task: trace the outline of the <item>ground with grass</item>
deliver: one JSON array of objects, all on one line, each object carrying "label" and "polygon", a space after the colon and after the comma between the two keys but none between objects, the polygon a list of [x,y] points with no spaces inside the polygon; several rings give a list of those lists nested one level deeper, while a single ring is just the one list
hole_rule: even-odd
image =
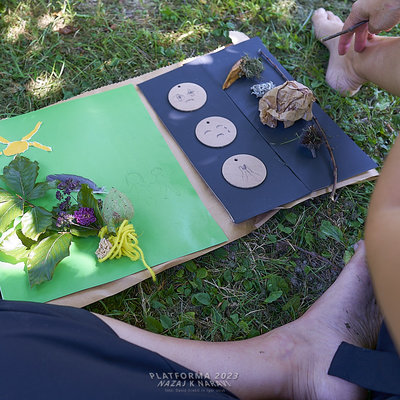
[{"label": "ground with grass", "polygon": [[[310,19],[312,11],[323,5],[344,18],[348,13],[352,2],[335,0],[328,2],[309,0],[195,0],[177,1],[115,0],[61,1],[29,0],[22,2],[0,0],[0,118],[6,118],[32,111],[83,92],[139,75],[190,57],[203,54],[229,42],[228,30],[239,30],[251,37],[258,35],[286,69],[299,81],[313,89],[322,107],[359,146],[381,165],[400,128],[400,100],[372,85],[367,85],[353,98],[342,98],[325,85],[324,74],[328,59],[328,51],[314,39]],[[285,211],[281,211],[264,226],[244,238],[197,259],[159,274],[157,283],[147,281],[86,308],[166,335],[211,340],[241,339],[258,335],[300,316],[329,286],[353,252],[352,245],[363,237],[363,229],[373,182],[338,190],[339,199],[334,203],[326,196],[311,200]],[[400,35],[400,27],[389,34]]]}]

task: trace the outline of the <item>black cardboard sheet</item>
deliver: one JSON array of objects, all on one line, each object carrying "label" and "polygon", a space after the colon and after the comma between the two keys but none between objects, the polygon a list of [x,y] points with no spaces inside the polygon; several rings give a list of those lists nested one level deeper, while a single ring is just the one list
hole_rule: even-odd
[{"label": "black cardboard sheet", "polygon": [[[243,55],[256,56],[259,48],[269,55],[289,78],[291,77],[268,52],[258,37],[234,46],[230,46],[220,52],[201,57],[177,69],[142,83],[139,87],[164,124],[186,154],[193,165],[230,214],[234,222],[238,223],[292,201],[333,183],[331,162],[327,150],[321,146],[317,158],[313,159],[309,151],[299,145],[299,135],[308,122],[298,121],[290,128],[284,129],[281,122],[275,130],[261,124],[258,114],[258,99],[250,93],[250,86],[256,83],[272,80],[277,85],[282,84],[282,78],[266,62],[263,76],[259,81],[243,79],[237,81],[226,91],[222,90],[222,85],[233,64]],[[375,163],[358,148],[354,142],[315,104],[313,110],[324,128],[334,151],[338,168],[339,180],[343,180],[376,167]],[[250,154],[264,162],[268,172],[267,177],[261,185],[250,189],[243,189],[232,186],[222,177],[222,166],[226,159],[237,154]],[[230,144],[222,148],[211,148],[198,141],[195,134],[196,126],[203,118],[217,116],[226,118],[234,123],[237,129],[236,139]],[[171,106],[168,100],[168,92],[173,86],[183,82],[193,82],[203,87],[207,93],[207,101],[204,106],[197,110],[189,112],[178,111]]]},{"label": "black cardboard sheet", "polygon": [[[261,78],[257,80],[239,79],[226,92],[242,112],[283,160],[311,191],[317,190],[333,184],[332,167],[328,150],[322,145],[317,154],[317,158],[313,159],[310,151],[299,145],[299,138],[304,128],[313,123],[302,120],[296,122],[292,127],[284,128],[280,121],[275,129],[262,124],[259,118],[258,104],[259,100],[254,95],[250,95],[250,87],[255,83],[272,81],[277,85],[284,83],[282,78],[266,61],[261,58],[265,68]],[[321,108],[318,104],[313,104],[313,112],[326,132],[328,139],[333,151],[338,168],[338,181],[344,180],[376,167],[375,163],[343,132]],[[289,79],[293,79],[289,73],[285,70],[265,47],[259,38],[254,38],[235,46],[224,54],[216,53],[213,58],[214,64],[206,64],[207,73],[213,74],[216,79],[223,82],[230,67],[223,69],[224,63],[234,63],[245,54],[251,57],[257,57],[259,48],[270,58]],[[218,75],[214,74],[218,70]]]}]

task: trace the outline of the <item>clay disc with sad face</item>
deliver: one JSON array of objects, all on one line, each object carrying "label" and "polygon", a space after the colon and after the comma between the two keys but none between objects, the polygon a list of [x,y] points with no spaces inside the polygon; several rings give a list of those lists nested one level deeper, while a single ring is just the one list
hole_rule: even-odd
[{"label": "clay disc with sad face", "polygon": [[267,175],[267,170],[263,162],[258,158],[248,154],[238,154],[227,159],[222,166],[222,174],[226,181],[232,185],[239,188],[252,188],[262,184]]},{"label": "clay disc with sad face", "polygon": [[176,109],[180,111],[192,111],[196,110],[200,108],[206,103],[207,97],[206,91],[200,86],[194,83],[188,82],[180,83],[171,88],[168,95],[168,99],[171,105]]},{"label": "clay disc with sad face", "polygon": [[217,116],[213,116],[204,119],[199,122],[196,127],[195,131],[197,139],[202,143],[208,146],[213,147],[223,147],[233,142],[236,137],[237,132],[236,127],[231,121],[225,118]]}]

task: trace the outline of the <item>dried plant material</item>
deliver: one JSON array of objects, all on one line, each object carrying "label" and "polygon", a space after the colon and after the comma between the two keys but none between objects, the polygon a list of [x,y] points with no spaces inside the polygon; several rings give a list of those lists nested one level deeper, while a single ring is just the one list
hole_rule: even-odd
[{"label": "dried plant material", "polygon": [[224,90],[228,88],[237,80],[242,76],[242,71],[240,66],[241,62],[241,59],[239,59],[233,66],[230,71],[222,87]]},{"label": "dried plant material", "polygon": [[277,121],[283,121],[285,128],[292,126],[294,122],[300,119],[305,119],[307,122],[313,118],[312,109],[312,103],[316,100],[311,90],[307,87],[296,81],[286,81],[285,83],[272,89],[268,92],[260,99],[259,103],[260,119],[262,123],[272,128],[277,127]]},{"label": "dried plant material", "polygon": [[234,64],[229,73],[224,83],[222,88],[225,89],[229,88],[235,81],[244,76],[249,79],[254,78],[259,78],[264,68],[262,63],[259,58],[250,58],[247,54],[245,56],[241,58]]},{"label": "dried plant material", "polygon": [[311,153],[313,158],[316,158],[316,152],[319,148],[323,141],[321,134],[318,128],[314,125],[311,125],[304,129],[302,134],[300,138],[300,144],[308,149]]},{"label": "dried plant material", "polygon": [[258,98],[260,98],[264,96],[268,91],[272,89],[276,86],[272,81],[269,81],[264,83],[258,84],[256,84],[250,87],[251,91],[251,94],[255,95]]},{"label": "dried plant material", "polygon": [[[330,145],[326,134],[324,130],[320,124],[316,116],[312,116],[315,125],[319,131],[322,138],[325,142],[326,147],[329,153],[332,162],[333,178],[333,182],[331,196],[332,201],[336,201],[335,194],[337,183],[338,177],[338,173],[336,161],[334,156],[333,151]],[[282,78],[286,83],[290,82],[285,75],[275,63],[263,52],[259,49],[258,53],[262,56]],[[276,127],[276,121],[275,124]]]},{"label": "dried plant material", "polygon": [[77,30],[78,32],[78,28],[70,25],[67,25],[63,27],[58,29],[58,31],[60,34],[67,35],[75,33]]}]

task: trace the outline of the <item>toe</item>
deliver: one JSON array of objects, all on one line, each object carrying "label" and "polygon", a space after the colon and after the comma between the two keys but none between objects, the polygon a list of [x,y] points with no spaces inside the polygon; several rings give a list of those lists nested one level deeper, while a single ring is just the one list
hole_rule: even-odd
[{"label": "toe", "polygon": [[314,13],[312,18],[313,22],[315,22],[322,19],[326,19],[327,17],[327,13],[325,9],[323,8],[318,8]]},{"label": "toe", "polygon": [[327,16],[328,20],[333,20],[335,16],[335,14],[333,12],[329,11],[327,11]]}]

